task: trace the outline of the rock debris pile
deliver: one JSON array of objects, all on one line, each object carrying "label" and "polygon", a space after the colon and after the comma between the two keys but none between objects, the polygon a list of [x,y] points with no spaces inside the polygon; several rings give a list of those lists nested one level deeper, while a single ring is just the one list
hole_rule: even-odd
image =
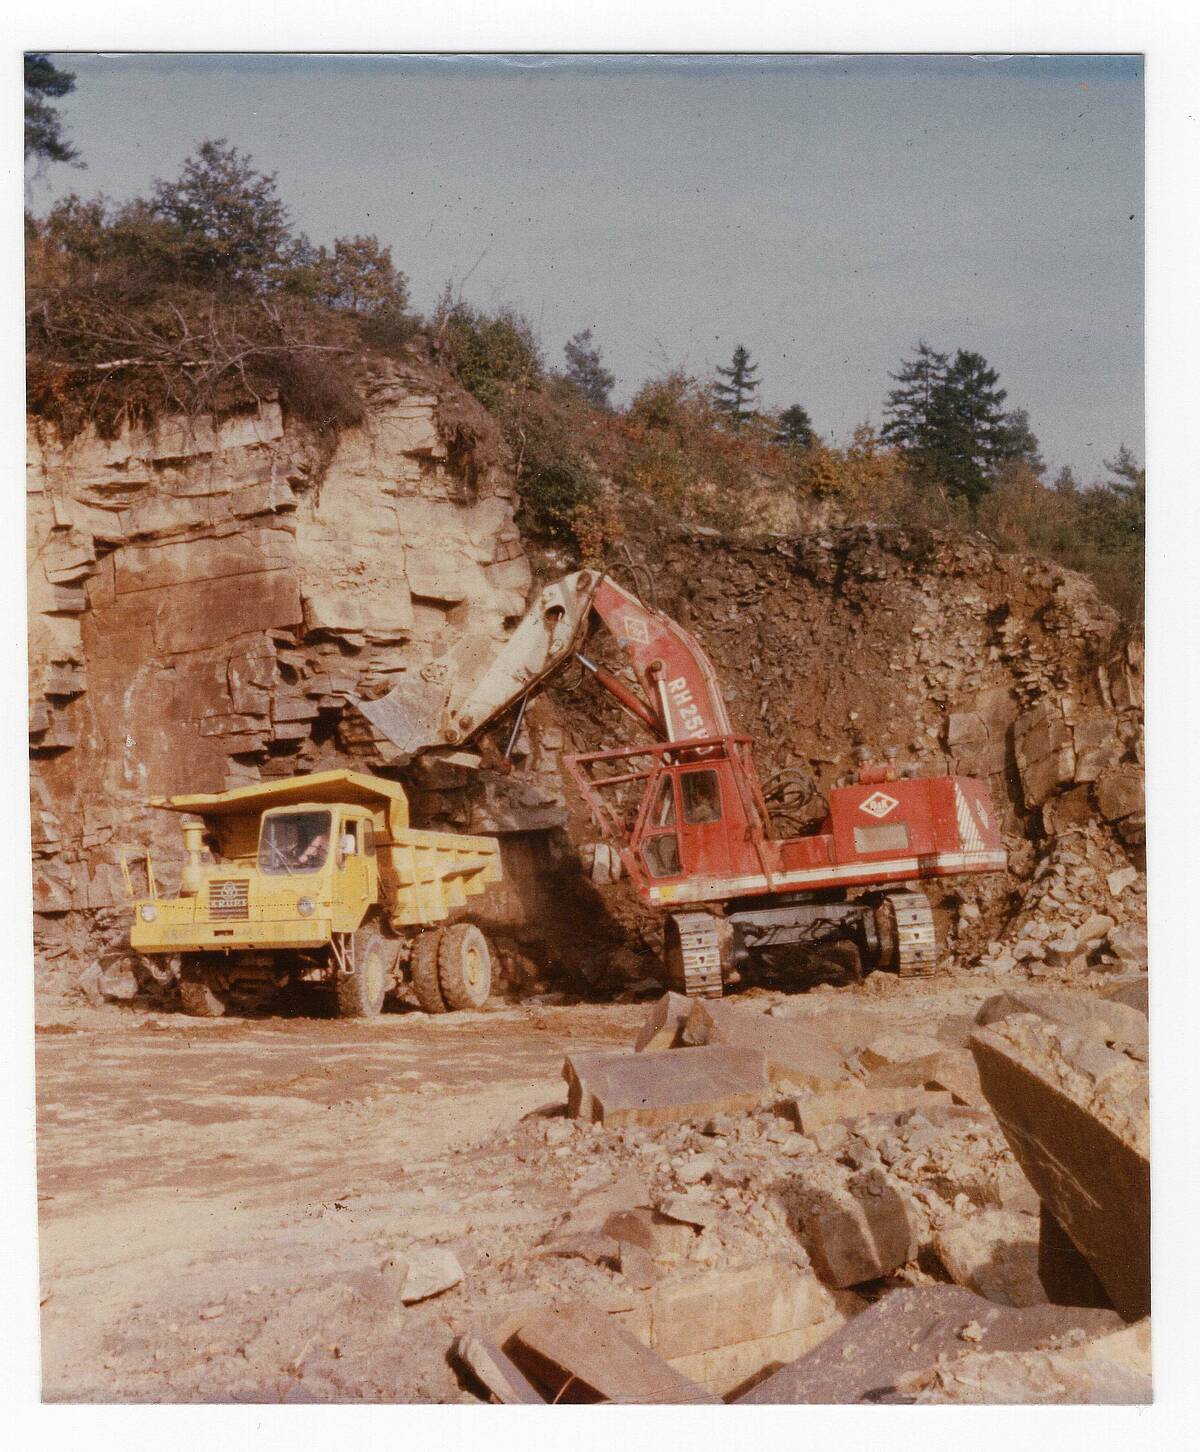
[{"label": "rock debris pile", "polygon": [[[571,1205],[487,1321],[460,1340],[456,1354],[471,1386],[501,1401],[977,1401],[1116,1402],[1149,1400],[1148,1227],[1144,1014],[1119,1000],[1025,989],[987,999],[963,1043],[901,1031],[873,1035],[860,1016],[851,1032],[830,1033],[752,1008],[666,998],[651,1006],[634,1051],[567,1056],[568,1117],[527,1120],[529,1164],[561,1165],[572,1178]],[[1091,1280],[1047,1264],[1050,1253],[1071,1255]],[[724,1023],[720,1044],[692,1030]],[[814,1057],[806,1075],[800,1038]]]}]

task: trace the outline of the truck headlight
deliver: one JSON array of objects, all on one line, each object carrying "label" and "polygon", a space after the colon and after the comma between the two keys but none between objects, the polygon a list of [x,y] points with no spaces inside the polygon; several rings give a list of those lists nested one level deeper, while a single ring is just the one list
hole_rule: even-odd
[{"label": "truck headlight", "polygon": [[315,905],[311,898],[303,896],[297,900],[296,909],[299,914],[304,917],[309,917],[315,912]]},{"label": "truck headlight", "polygon": [[151,904],[147,903],[140,906],[139,911],[139,915],[142,921],[148,923],[155,921],[157,917],[157,909]]}]

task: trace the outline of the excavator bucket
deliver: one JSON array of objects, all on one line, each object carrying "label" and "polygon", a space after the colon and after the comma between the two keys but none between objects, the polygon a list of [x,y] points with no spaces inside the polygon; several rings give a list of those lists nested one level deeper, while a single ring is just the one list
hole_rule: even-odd
[{"label": "excavator bucket", "polygon": [[382,736],[403,752],[414,754],[442,741],[448,694],[445,686],[417,679],[400,683],[385,696],[371,701],[355,700],[357,708]]},{"label": "excavator bucket", "polygon": [[431,748],[462,743],[517,702],[574,654],[587,633],[592,602],[601,575],[582,570],[544,588],[509,639],[498,650],[493,640],[465,637],[453,651],[426,666],[420,678],[402,682],[381,699],[355,701],[358,709],[383,737],[405,753],[414,754]]}]

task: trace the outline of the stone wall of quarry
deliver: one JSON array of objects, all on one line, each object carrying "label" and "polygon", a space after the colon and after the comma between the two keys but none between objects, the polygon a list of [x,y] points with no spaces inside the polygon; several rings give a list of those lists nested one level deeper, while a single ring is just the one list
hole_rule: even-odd
[{"label": "stone wall of quarry", "polygon": [[423,670],[464,634],[495,643],[524,610],[532,575],[514,520],[514,494],[487,416],[468,398],[436,378],[391,370],[372,375],[365,423],[342,433],[332,453],[305,427],[286,424],[275,401],[223,419],[166,419],[152,432],[127,430],[112,442],[85,435],[66,446],[31,428],[28,457],[28,567],[33,878],[37,942],[43,961],[74,954],[98,925],[102,940],[118,938],[124,920],[120,849],[149,845],[173,888],[180,857],[177,818],[147,809],[148,797],[188,791],[218,791],[257,779],[340,765],[389,770],[389,756],[346,697],[382,694],[402,672]]},{"label": "stone wall of quarry", "polygon": [[[171,889],[180,857],[177,819],[146,808],[149,796],[205,791],[342,764],[399,776],[409,787],[418,824],[507,833],[511,874],[497,912],[560,944],[550,957],[569,978],[573,957],[593,956],[585,981],[595,986],[614,962],[620,979],[644,979],[657,946],[657,925],[633,907],[627,884],[593,890],[576,868],[560,824],[577,846],[593,832],[558,771],[559,749],[592,749],[632,740],[620,712],[591,687],[552,690],[531,708],[511,779],[435,764],[405,766],[347,701],[385,693],[402,673],[436,672],[438,657],[468,635],[485,649],[504,640],[538,582],[577,567],[563,552],[539,553],[514,525],[515,491],[488,415],[440,374],[390,365],[371,374],[366,419],[329,445],[270,402],[221,419],[168,420],[107,442],[85,434],[67,445],[31,427],[28,476],[30,728],[35,939],[41,968],[79,971],[127,930],[120,849],[150,846]],[[1044,947],[1101,913],[1118,929],[1144,922],[1141,653],[1083,578],[1041,561],[1002,555],[980,538],[855,527],[732,543],[626,499],[627,543],[635,560],[651,564],[659,605],[694,631],[713,657],[737,727],[756,736],[762,774],[799,766],[824,790],[849,769],[855,744],[893,745],[922,771],[955,770],[988,776],[1009,837],[1013,871],[1005,878],[961,883],[940,899],[958,961],[1002,961],[1010,938],[1035,947],[1020,963],[1040,973],[1056,956]],[[1111,952],[1107,938],[1085,949],[1093,964]],[[1027,930],[1051,914],[1043,939]]]}]

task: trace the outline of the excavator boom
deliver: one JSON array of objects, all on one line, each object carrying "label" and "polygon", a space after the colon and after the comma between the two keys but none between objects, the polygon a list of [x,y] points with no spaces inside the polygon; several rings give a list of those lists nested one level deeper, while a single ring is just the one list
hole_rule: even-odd
[{"label": "excavator boom", "polygon": [[[429,664],[419,678],[402,682],[381,699],[356,702],[363,715],[400,750],[414,754],[438,746],[460,746],[543,685],[555,671],[576,655],[597,680],[661,742],[725,735],[732,730],[713,667],[695,638],[669,617],[652,608],[604,574],[581,570],[544,588],[507,642],[497,648],[491,640],[465,639],[448,655]],[[579,653],[597,622],[607,626],[628,661],[643,694],[641,699],[615,676]]]}]

